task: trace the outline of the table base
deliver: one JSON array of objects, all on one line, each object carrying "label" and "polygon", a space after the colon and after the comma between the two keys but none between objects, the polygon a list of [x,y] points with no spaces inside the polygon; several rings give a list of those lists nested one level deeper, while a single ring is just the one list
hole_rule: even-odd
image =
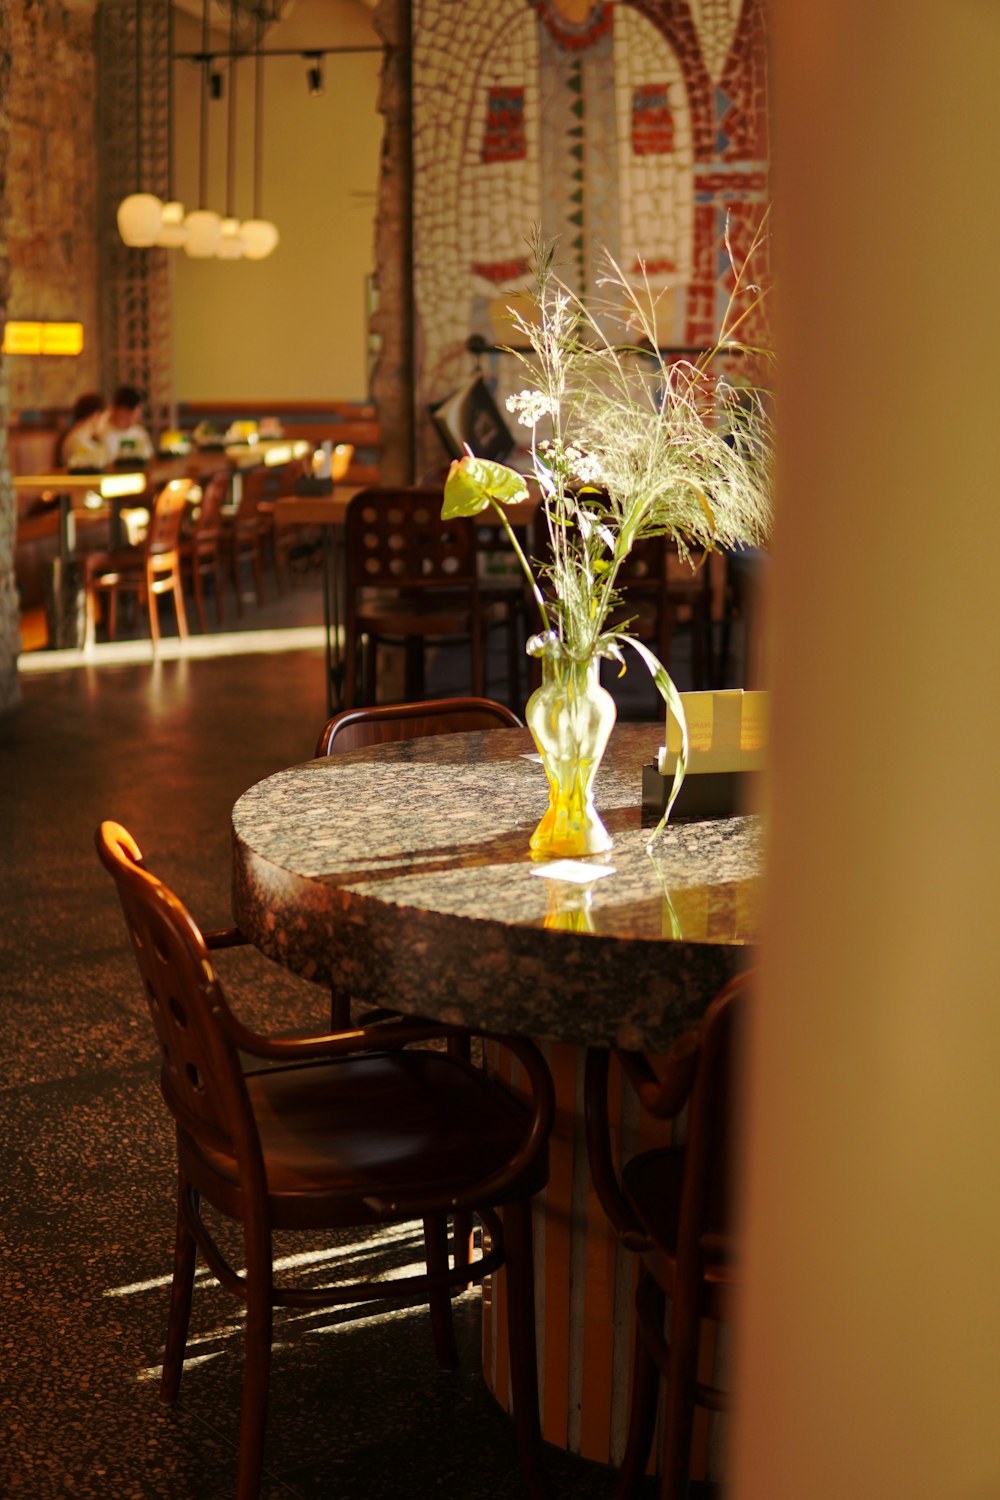
[{"label": "table base", "polygon": [[[549,1184],[534,1204],[535,1288],[540,1403],[543,1437],[553,1445],[598,1463],[620,1465],[626,1443],[634,1336],[633,1304],[637,1258],[621,1247],[606,1218],[590,1180],[584,1126],[583,1089],[586,1051],[566,1043],[541,1044],[552,1074],[556,1092],[556,1116],[549,1149]],[[505,1410],[511,1410],[505,1303],[505,1279],[502,1273],[484,1283],[483,1374],[490,1391]],[[619,1067],[613,1058],[609,1095],[611,1119],[616,1122],[615,1160],[623,1143],[626,1155],[670,1143],[671,1126],[640,1114],[632,1089],[622,1089]],[[724,1425],[702,1410],[697,1411],[691,1469],[692,1477],[713,1477],[721,1467]],[[718,1379],[723,1339],[709,1326],[702,1349],[703,1377]],[[501,1067],[500,1076],[516,1090],[518,1081]],[[658,1431],[649,1472],[653,1472],[661,1441]]]}]

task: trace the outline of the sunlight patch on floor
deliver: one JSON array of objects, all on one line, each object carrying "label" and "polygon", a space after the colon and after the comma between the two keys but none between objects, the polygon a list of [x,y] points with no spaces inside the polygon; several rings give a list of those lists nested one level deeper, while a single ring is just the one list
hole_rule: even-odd
[{"label": "sunlight patch on floor", "polygon": [[96,644],[88,649],[42,650],[22,653],[18,660],[18,671],[23,674],[36,674],[83,667],[91,668],[168,660],[210,658],[258,653],[271,653],[323,648],[326,639],[325,628],[321,625],[191,636],[184,640],[174,637],[161,638],[158,657],[154,657],[149,639]]}]

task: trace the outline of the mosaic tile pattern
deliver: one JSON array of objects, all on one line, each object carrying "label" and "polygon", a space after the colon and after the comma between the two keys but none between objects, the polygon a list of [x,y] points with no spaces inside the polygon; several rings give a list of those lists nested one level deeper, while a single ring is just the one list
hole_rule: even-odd
[{"label": "mosaic tile pattern", "polygon": [[[534,222],[560,241],[563,274],[580,292],[593,293],[605,248],[638,280],[644,269],[657,290],[666,289],[664,335],[677,346],[711,342],[730,290],[725,225],[737,260],[748,243],[768,197],[767,82],[763,0],[623,0],[618,4],[571,4],[566,0],[502,0],[490,7],[456,7],[447,0],[415,0],[413,19],[415,293],[418,355],[417,410],[450,394],[472,371],[465,340],[476,331],[490,344],[511,341],[503,310],[525,287],[525,236]],[[512,360],[497,355],[485,370],[500,399],[524,382]],[[432,436],[423,445],[428,462],[440,458]]]}]

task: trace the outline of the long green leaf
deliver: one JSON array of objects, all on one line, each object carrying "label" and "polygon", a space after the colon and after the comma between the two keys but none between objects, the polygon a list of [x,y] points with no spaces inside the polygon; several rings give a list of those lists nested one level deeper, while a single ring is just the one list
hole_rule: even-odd
[{"label": "long green leaf", "polygon": [[646,666],[670,714],[677,720],[681,733],[681,748],[679,752],[671,790],[663,816],[647,842],[647,849],[651,846],[666,824],[683,783],[689,757],[689,739],[686,718],[681,697],[666,669],[655,655],[643,642],[632,636],[623,636],[623,640],[633,647]]}]

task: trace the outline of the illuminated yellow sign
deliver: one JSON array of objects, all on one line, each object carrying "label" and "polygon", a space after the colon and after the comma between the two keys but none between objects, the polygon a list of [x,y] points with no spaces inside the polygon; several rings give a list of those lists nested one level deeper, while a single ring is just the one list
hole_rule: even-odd
[{"label": "illuminated yellow sign", "polygon": [[73,323],[42,323],[41,328],[41,352],[45,355],[79,355],[83,348],[83,323]]},{"label": "illuminated yellow sign", "polygon": [[37,355],[74,356],[81,353],[84,345],[83,324],[78,322],[64,323],[46,322],[8,321],[4,327],[2,350],[4,354],[21,355]]}]

